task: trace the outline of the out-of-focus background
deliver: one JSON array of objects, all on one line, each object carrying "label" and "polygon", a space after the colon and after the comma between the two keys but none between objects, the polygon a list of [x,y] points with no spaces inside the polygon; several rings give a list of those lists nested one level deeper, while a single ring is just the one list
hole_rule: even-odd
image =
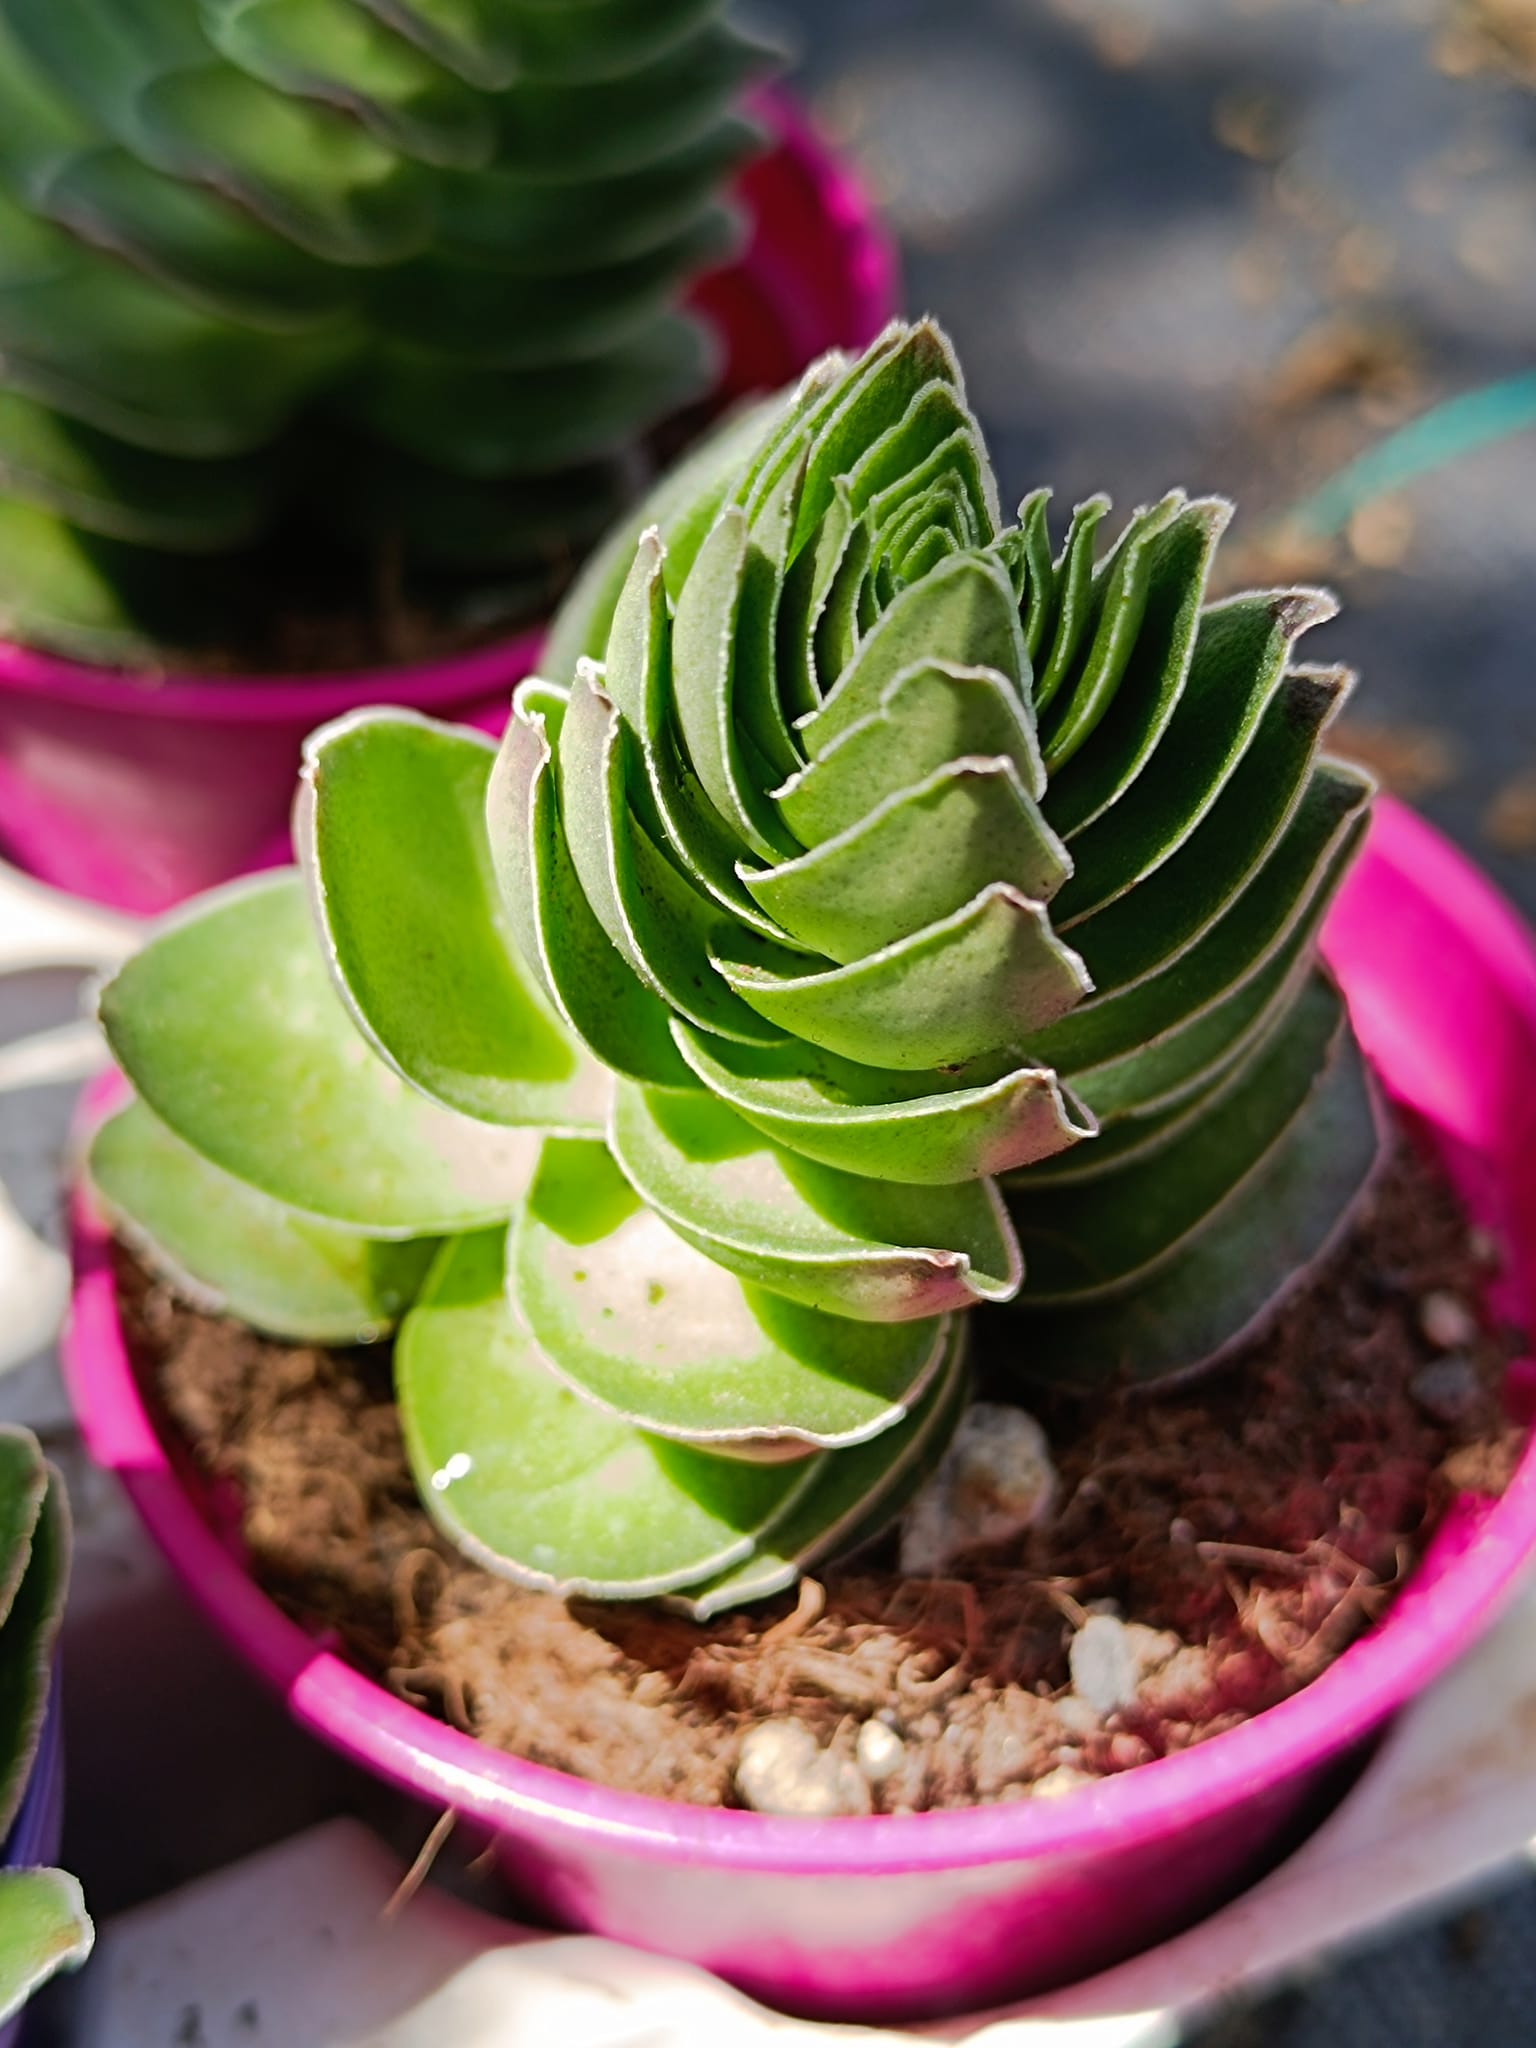
[{"label": "out-of-focus background", "polygon": [[[1007,500],[1048,481],[1062,506],[1101,488],[1124,510],[1176,483],[1238,499],[1227,581],[1327,581],[1345,601],[1342,619],[1309,638],[1306,658],[1349,661],[1363,676],[1338,740],[1470,849],[1527,912],[1536,915],[1536,0],[771,0],[754,15],[798,46],[800,83],[821,123],[856,165],[902,243],[908,309],[936,312],[955,337]],[[1528,1884],[1222,2020],[1199,2037],[1206,2048],[1526,2048],[1536,2024],[1536,1884]],[[1424,415],[1419,435],[1388,450],[1388,481],[1424,460],[1437,466],[1382,492],[1347,466]]]},{"label": "out-of-focus background", "polygon": [[[859,169],[902,244],[908,309],[935,311],[955,337],[1007,499],[1049,481],[1061,507],[1102,488],[1125,510],[1176,483],[1237,498],[1228,578],[1327,580],[1346,601],[1343,621],[1307,640],[1308,657],[1350,661],[1363,672],[1346,735],[1387,780],[1465,843],[1529,912],[1536,911],[1536,227],[1536,0],[773,0],[754,15],[799,47],[799,79],[823,125]],[[1529,375],[1481,420],[1450,412],[1431,436],[1434,450],[1523,414],[1527,427],[1362,506],[1334,534],[1285,530],[1286,516],[1361,452],[1445,400]]]}]

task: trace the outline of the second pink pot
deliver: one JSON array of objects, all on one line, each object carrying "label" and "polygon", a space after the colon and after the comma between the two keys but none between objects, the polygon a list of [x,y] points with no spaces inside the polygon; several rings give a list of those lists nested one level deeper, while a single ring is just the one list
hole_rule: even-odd
[{"label": "second pink pot", "polygon": [[[395,703],[465,722],[504,721],[512,690],[537,660],[541,634],[531,631],[449,660],[416,666],[333,675],[215,679],[130,674],[63,660],[0,640],[0,853],[50,884],[133,913],[154,913],[253,865],[285,856],[287,815],[304,736],[323,721],[370,703]],[[749,240],[739,260],[698,285],[694,302],[723,338],[725,364],[717,402],[787,382],[816,355],[833,346],[863,347],[895,310],[895,258],[857,188],[782,94],[768,93],[756,104],[772,146],[743,173],[736,193],[749,218]]]}]

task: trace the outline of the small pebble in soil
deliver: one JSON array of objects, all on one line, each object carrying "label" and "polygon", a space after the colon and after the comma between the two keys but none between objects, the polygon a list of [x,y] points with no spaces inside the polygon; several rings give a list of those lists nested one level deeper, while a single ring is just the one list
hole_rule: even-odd
[{"label": "small pebble in soil", "polygon": [[1069,1666],[1075,1695],[1105,1717],[1135,1702],[1143,1679],[1166,1662],[1183,1646],[1178,1636],[1137,1623],[1126,1623],[1108,1614],[1091,1615],[1073,1636],[1069,1649]]},{"label": "small pebble in soil", "polygon": [[900,1562],[903,1573],[915,1577],[940,1576],[953,1558],[969,1550],[1003,1543],[1042,1523],[1051,1513],[1057,1490],[1057,1477],[1044,1433],[1036,1419],[1021,1408],[977,1401],[967,1411],[933,1477],[908,1510],[902,1529]]},{"label": "small pebble in soil", "polygon": [[747,1806],[760,1813],[814,1817],[867,1814],[872,1809],[867,1779],[853,1759],[821,1749],[812,1730],[796,1719],[786,1718],[762,1722],[744,1736],[735,1773],[736,1789]]},{"label": "small pebble in soil", "polygon": [[1420,1368],[1410,1380],[1409,1389],[1414,1401],[1436,1420],[1451,1424],[1470,1416],[1476,1409],[1482,1397],[1480,1380],[1474,1359],[1462,1353],[1450,1353]]},{"label": "small pebble in soil", "polygon": [[1092,1775],[1084,1772],[1073,1765],[1059,1765],[1036,1780],[1032,1788],[1032,1796],[1038,1798],[1054,1798],[1063,1796],[1082,1786],[1096,1782]]},{"label": "small pebble in soil", "polygon": [[1087,1699],[1072,1693],[1068,1693],[1055,1702],[1056,1717],[1063,1729],[1074,1738],[1086,1738],[1098,1732],[1103,1718],[1101,1711]]},{"label": "small pebble in soil", "polygon": [[1423,1335],[1430,1344],[1443,1351],[1455,1351],[1473,1344],[1478,1336],[1478,1325],[1474,1313],[1458,1295],[1447,1290],[1434,1290],[1420,1299],[1418,1320]]},{"label": "small pebble in soil", "polygon": [[859,1768],[868,1783],[879,1786],[898,1770],[905,1759],[906,1747],[900,1735],[882,1721],[875,1719],[864,1722],[860,1728],[856,1744],[856,1760]]}]

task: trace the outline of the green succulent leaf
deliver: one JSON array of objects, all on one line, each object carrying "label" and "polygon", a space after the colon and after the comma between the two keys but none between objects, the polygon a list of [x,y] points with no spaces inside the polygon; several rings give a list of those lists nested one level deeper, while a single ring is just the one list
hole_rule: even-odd
[{"label": "green succulent leaf", "polygon": [[398,710],[356,713],[319,730],[307,741],[294,841],[309,877],[334,973],[355,1019],[372,1045],[406,1080],[437,1102],[482,1122],[601,1130],[612,1090],[608,1075],[563,1028],[522,964],[497,884],[486,827],[487,790],[497,749],[482,736]]},{"label": "green succulent leaf", "polygon": [[[890,796],[965,758],[1004,759],[1012,763],[1024,792],[1037,799],[1045,789],[1043,766],[1025,698],[999,671],[935,662],[917,664],[899,673],[882,691],[878,708],[850,726],[819,757],[797,772],[776,794],[783,820],[806,846],[819,845],[859,826]],[[1062,850],[1053,863],[1068,871],[1071,857]]]},{"label": "green succulent leaf", "polygon": [[415,1238],[468,1228],[509,1215],[527,1187],[539,1143],[532,1133],[484,1124],[436,1105],[407,1085],[360,1037],[323,961],[299,875],[287,871],[211,894],[173,919],[105,985],[99,1011],[109,1044],[143,1100],[161,1121],[212,1164],[300,1213],[385,1238]]},{"label": "green succulent leaf", "polygon": [[1195,941],[1152,973],[1084,1003],[1075,1013],[1031,1040],[1032,1055],[1073,1077],[1166,1046],[1174,1034],[1209,1017],[1217,1004],[1238,994],[1271,960],[1307,917],[1320,915],[1361,840],[1372,784],[1362,772],[1327,761],[1316,769],[1288,823],[1243,887]]},{"label": "green succulent leaf", "polygon": [[1031,800],[1010,757],[962,756],[933,771],[926,779],[879,802],[860,822],[821,842],[810,852],[762,871],[742,868],[743,880],[759,905],[792,937],[832,959],[848,965],[955,914],[985,890],[1001,870],[1028,899],[1043,903],[1056,893],[1070,868],[1066,852]]},{"label": "green succulent leaf", "polygon": [[598,921],[639,979],[669,1006],[710,1031],[751,1042],[771,1042],[778,1034],[736,996],[711,961],[711,943],[722,922],[718,904],[655,844],[636,815],[634,751],[617,708],[596,683],[592,669],[579,669],[559,735],[559,777],[566,841],[578,879]]},{"label": "green succulent leaf", "polygon": [[1307,790],[1322,729],[1341,701],[1345,684],[1340,677],[1292,672],[1260,720],[1253,739],[1216,801],[1183,845],[1143,882],[1095,913],[1065,926],[1089,963],[1097,989],[1106,994],[1136,985],[1182,953],[1215,923],[1284,832]]},{"label": "green succulent leaf", "polygon": [[383,1337],[414,1298],[437,1250],[436,1239],[393,1240],[364,1236],[299,1214],[208,1163],[136,1101],[105,1123],[93,1138],[89,1159],[91,1180],[127,1242],[184,1297],[208,1312],[228,1314],[282,1340],[323,1344],[368,1343]]},{"label": "green succulent leaf", "polygon": [[10,1611],[23,1577],[48,1484],[48,1468],[35,1436],[24,1428],[0,1425],[0,1625]]},{"label": "green succulent leaf", "polygon": [[[1032,1377],[1046,1359],[1050,1381],[1084,1388],[1163,1379],[1221,1355],[1307,1281],[1330,1247],[1381,1157],[1381,1133],[1371,1083],[1354,1038],[1343,1027],[1334,1033],[1308,1091],[1246,1169],[1206,1214],[1134,1275],[1134,1284],[1046,1304],[1030,1312],[1027,1349],[1009,1354],[1015,1370]],[[1118,1190],[1103,1200],[1102,1214],[1118,1204]]]},{"label": "green succulent leaf", "polygon": [[854,1322],[753,1286],[695,1248],[641,1201],[601,1143],[554,1139],[546,1143],[525,1207],[510,1229],[507,1276],[513,1307],[553,1370],[601,1408],[646,1430],[701,1444],[765,1437],[829,1448],[865,1441],[900,1422],[939,1366],[950,1328],[944,1317],[901,1323]]},{"label": "green succulent leaf", "polygon": [[1032,1302],[1043,1304],[1117,1290],[1204,1223],[1224,1195],[1293,1121],[1345,1032],[1341,1000],[1329,984],[1315,975],[1271,1033],[1200,1101],[1166,1116],[1151,1134],[1086,1148],[1074,1172],[1046,1174],[1037,1188],[1026,1174],[1013,1181],[1007,1202],[1026,1258]]},{"label": "green succulent leaf", "polygon": [[673,1026],[678,1047],[691,1070],[711,1093],[781,1148],[861,1177],[935,1187],[998,1173],[1044,1159],[1095,1134],[1094,1121],[1049,1068],[1023,1066],[1011,1055],[988,1058],[943,1075],[867,1067],[795,1041],[768,1048],[746,1047],[713,1037],[679,1021]]},{"label": "green succulent leaf", "polygon": [[618,1164],[643,1201],[682,1238],[739,1277],[815,1308],[860,1320],[895,1321],[927,1317],[1013,1294],[1020,1280],[1017,1254],[994,1189],[985,1181],[922,1189],[855,1176],[777,1148],[722,1103],[706,1095],[642,1089],[626,1082],[618,1090],[609,1140]]},{"label": "green succulent leaf", "polygon": [[0,2024],[14,2016],[41,1986],[60,1971],[78,1967],[89,1956],[95,1937],[78,1881],[63,1871],[49,1869],[0,1870]]},{"label": "green succulent leaf", "polygon": [[351,0],[198,0],[200,16],[216,48],[242,71],[282,92],[348,111],[379,140],[414,160],[441,165],[477,166],[491,158],[495,145],[494,104]]},{"label": "green succulent leaf", "polygon": [[954,913],[847,965],[807,970],[804,960],[727,930],[716,939],[712,957],[723,981],[762,1017],[785,1032],[849,1059],[911,1070],[956,1066],[996,1047],[1000,1031],[1019,1038],[1044,1029],[1066,1013],[1092,985],[1081,958],[1054,935],[1045,908],[1006,882],[993,882]]},{"label": "green succulent leaf", "polygon": [[771,1596],[829,1557],[849,1553],[874,1538],[897,1517],[938,1465],[965,1407],[969,1392],[963,1322],[954,1322],[943,1365],[904,1422],[873,1441],[821,1461],[811,1484],[756,1543],[752,1554],[705,1585],[671,1597],[671,1602],[702,1622],[734,1606]]},{"label": "green succulent leaf", "polygon": [[567,694],[537,682],[521,689],[487,788],[486,812],[492,858],[503,894],[505,914],[525,960],[568,1027],[608,1069],[631,1078],[668,1085],[684,1084],[687,1075],[669,1039],[670,1011],[612,943],[584,893],[564,834],[550,732],[563,721]]},{"label": "green succulent leaf", "polygon": [[1021,691],[1030,670],[1013,591],[999,565],[985,557],[957,553],[946,558],[929,575],[907,585],[863,637],[822,704],[803,727],[806,752],[818,760],[850,726],[878,712],[885,689],[915,665],[937,663],[996,670]]},{"label": "green succulent leaf", "polygon": [[10,1831],[26,1789],[48,1701],[55,1641],[62,1612],[69,1568],[70,1524],[61,1481],[51,1467],[45,1467],[47,1483],[26,1545],[22,1573],[0,1628],[0,1840]]},{"label": "green succulent leaf", "polygon": [[[144,665],[194,661],[262,632],[273,567],[304,549],[303,583],[338,589],[356,551],[390,549],[412,608],[485,618],[539,605],[628,492],[650,428],[706,395],[717,364],[710,331],[682,309],[691,280],[729,257],[742,234],[727,182],[764,138],[738,102],[774,55],[723,21],[723,0],[602,0],[554,9],[492,0],[0,0],[0,402],[30,406],[23,462],[9,463],[0,419],[0,491],[62,530],[26,535],[50,583],[7,617],[42,645]],[[186,556],[215,556],[229,579],[210,611]],[[114,546],[90,552],[95,576],[68,572],[76,533]]]},{"label": "green succulent leaf", "polygon": [[524,1583],[612,1598],[645,1598],[708,1577],[749,1555],[755,1539],[809,1483],[827,1452],[781,1464],[728,1457],[645,1434],[585,1401],[557,1377],[512,1317],[505,1290],[503,1233],[484,1230],[447,1246],[396,1340],[396,1383],[407,1450],[422,1500],[453,1541],[486,1568]]}]

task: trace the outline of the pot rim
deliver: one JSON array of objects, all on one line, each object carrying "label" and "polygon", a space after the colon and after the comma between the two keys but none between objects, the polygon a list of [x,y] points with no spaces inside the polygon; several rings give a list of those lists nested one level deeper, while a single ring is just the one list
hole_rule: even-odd
[{"label": "pot rim", "polygon": [[[0,635],[0,693],[39,693],[81,711],[132,709],[146,716],[214,723],[321,721],[381,699],[408,701],[421,710],[501,693],[511,665],[521,674],[534,671],[545,638],[546,626],[538,622],[466,651],[418,662],[375,664],[355,670],[234,674],[225,677],[148,668],[120,668],[47,652]],[[855,310],[851,318],[872,337],[898,301],[895,245],[880,223],[858,180],[831,150],[785,88],[767,85],[748,96],[748,108],[764,129],[768,151],[804,186],[835,254],[835,271]],[[726,269],[754,267],[751,252]]]},{"label": "pot rim", "polygon": [[[771,1873],[913,1873],[1007,1861],[1099,1853],[1118,1844],[1167,1837],[1221,1805],[1250,1802],[1360,1741],[1458,1656],[1487,1625],[1536,1545],[1536,1437],[1528,1442],[1505,1495],[1459,1519],[1453,1554],[1422,1588],[1413,1579],[1382,1621],[1309,1686],[1230,1731],[1048,1802],[1016,1802],[903,1816],[801,1820],[687,1805],[616,1790],[491,1749],[390,1694],[281,1612],[246,1573],[198,1511],[159,1438],[133,1375],[117,1311],[107,1230],[80,1181],[71,1198],[76,1290],[61,1350],[69,1392],[91,1455],[121,1478],[144,1522],[199,1605],[242,1656],[282,1693],[299,1723],[400,1788],[498,1827],[532,1826],[638,1855]],[[1468,860],[1408,810],[1379,798],[1362,867],[1369,864],[1400,894],[1416,891],[1459,926],[1486,972],[1536,1038],[1536,954],[1523,921]],[[100,1076],[86,1089],[75,1117],[76,1144],[126,1089],[116,1072]]]}]

